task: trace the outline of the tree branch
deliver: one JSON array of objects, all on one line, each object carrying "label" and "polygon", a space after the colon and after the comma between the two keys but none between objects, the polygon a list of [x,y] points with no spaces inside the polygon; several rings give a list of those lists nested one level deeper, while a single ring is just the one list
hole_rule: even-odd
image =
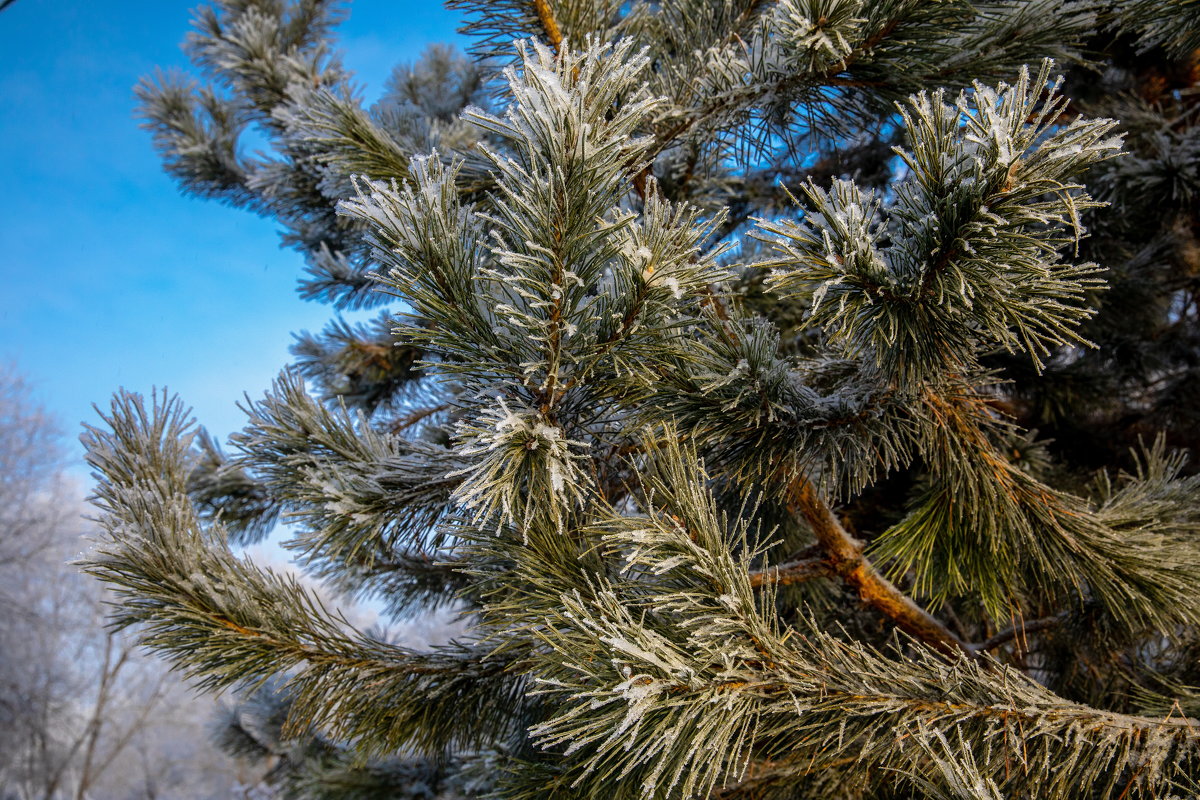
[{"label": "tree branch", "polygon": [[833,571],[856,590],[864,603],[885,615],[904,631],[938,651],[948,654],[962,653],[972,659],[979,659],[979,653],[956,636],[941,623],[881,575],[862,553],[862,544],[851,536],[840,523],[826,504],[817,495],[811,483],[801,476],[789,485],[787,503],[789,510],[804,517],[827,554],[827,559]]},{"label": "tree branch", "polygon": [[786,563],[750,573],[751,586],[758,587],[769,584],[780,585],[787,585],[804,582],[811,579],[823,577],[836,577],[838,573],[829,559],[823,558],[807,558]]},{"label": "tree branch", "polygon": [[436,406],[416,409],[404,417],[397,420],[392,424],[390,429],[391,433],[396,434],[400,433],[420,421],[432,415],[451,408],[449,403],[443,403]]},{"label": "tree branch", "polygon": [[1032,620],[1027,622],[1023,621],[994,635],[984,642],[970,646],[977,652],[989,652],[1015,639],[1022,650],[1028,650],[1027,634],[1035,633],[1057,627],[1063,623],[1067,617],[1065,611],[1055,615]]},{"label": "tree branch", "polygon": [[[890,20],[872,35],[854,47],[842,60],[826,69],[818,72],[789,74],[772,84],[765,84],[747,89],[739,93],[726,93],[698,108],[677,121],[664,133],[655,135],[655,141],[647,156],[651,160],[674,142],[704,120],[724,110],[748,107],[763,98],[772,95],[781,95],[802,86],[841,86],[859,88],[876,88],[885,86],[885,82],[858,80],[840,76],[856,62],[884,41],[901,22],[901,17]],[[535,5],[541,6],[546,0],[534,0]]]},{"label": "tree branch", "polygon": [[539,21],[544,31],[547,40],[556,53],[560,53],[563,39],[562,35],[548,0],[532,0],[532,4]]}]

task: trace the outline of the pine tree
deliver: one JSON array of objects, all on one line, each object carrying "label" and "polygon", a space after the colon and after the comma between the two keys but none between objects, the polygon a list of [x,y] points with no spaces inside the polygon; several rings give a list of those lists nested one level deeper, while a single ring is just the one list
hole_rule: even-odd
[{"label": "pine tree", "polygon": [[[288,797],[381,797],[490,792],[501,798],[1182,798],[1200,792],[1200,539],[1200,479],[1189,470],[1196,368],[1195,2],[836,0],[609,2],[605,0],[455,0],[476,43],[472,61],[440,48],[396,73],[382,101],[366,109],[328,41],[340,10],[328,0],[225,0],[200,10],[187,46],[204,83],[165,75],[140,87],[146,123],[182,188],[275,218],[309,264],[302,294],[346,310],[388,304],[373,326],[342,323],[296,341],[297,362],[256,402],[230,456],[193,424],[179,398],[121,393],[86,440],[105,537],[87,568],[122,594],[115,618],[206,688],[258,689],[227,731],[229,746],[285,761],[278,782]],[[349,626],[294,579],[259,567],[229,549],[265,536],[280,518],[291,523],[289,546],[314,575],[399,617],[453,604],[472,625],[455,644],[418,652]],[[276,155],[248,158],[238,144],[251,125],[271,139]]]}]

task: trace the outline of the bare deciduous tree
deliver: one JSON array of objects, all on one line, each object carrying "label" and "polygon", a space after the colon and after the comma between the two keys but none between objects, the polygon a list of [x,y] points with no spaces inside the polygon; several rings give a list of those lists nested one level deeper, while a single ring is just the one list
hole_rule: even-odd
[{"label": "bare deciduous tree", "polygon": [[160,665],[138,656],[128,636],[105,628],[105,591],[70,564],[80,555],[86,526],[81,488],[65,475],[66,461],[57,424],[34,400],[29,386],[12,367],[0,368],[0,608],[0,758],[0,798],[7,800],[121,800],[162,796],[225,797],[234,779],[233,764],[215,754],[203,731],[213,704],[198,700]]}]

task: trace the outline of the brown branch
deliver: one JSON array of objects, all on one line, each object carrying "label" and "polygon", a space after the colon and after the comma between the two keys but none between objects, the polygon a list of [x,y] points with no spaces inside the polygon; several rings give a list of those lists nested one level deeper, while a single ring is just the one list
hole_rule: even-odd
[{"label": "brown branch", "polygon": [[816,755],[805,755],[775,760],[762,760],[752,761],[746,770],[735,783],[718,788],[712,796],[713,800],[734,800],[734,798],[757,798],[762,796],[764,786],[768,786],[774,781],[811,775],[855,764],[860,761],[859,755],[829,759],[818,759]]},{"label": "brown branch", "polygon": [[827,554],[827,559],[835,573],[857,591],[861,600],[890,619],[902,630],[938,651],[948,654],[960,653],[977,660],[979,654],[884,577],[862,554],[862,544],[848,533],[805,477],[793,481],[789,487],[787,503],[789,510],[804,517]]},{"label": "brown branch", "polygon": [[547,40],[556,53],[560,53],[563,37],[548,0],[531,0],[536,14],[545,34]]},{"label": "brown branch", "polygon": [[633,178],[633,187],[639,199],[644,202],[647,197],[647,184],[652,175],[652,162],[648,162]]},{"label": "brown branch", "polygon": [[1023,650],[1028,651],[1027,635],[1058,627],[1065,621],[1068,616],[1064,613],[1019,623],[994,635],[984,642],[971,647],[977,652],[989,652],[1013,640],[1017,640],[1018,646]]},{"label": "brown branch", "polygon": [[775,585],[789,585],[804,582],[815,578],[826,577],[837,577],[837,572],[830,560],[823,558],[810,558],[785,563],[762,570],[750,572],[750,582],[752,587],[759,587],[770,584]]},{"label": "brown branch", "polygon": [[546,380],[539,394],[538,408],[551,424],[555,424],[553,414],[556,403],[562,398],[563,393],[558,390],[557,381],[558,372],[562,358],[563,310],[566,297],[566,289],[564,277],[565,269],[561,254],[563,246],[562,214],[556,214],[553,223],[554,242],[553,253],[553,271],[551,285],[564,287],[552,297],[549,322],[551,327],[547,342],[547,355]]},{"label": "brown branch", "polygon": [[437,406],[425,408],[419,408],[411,412],[404,417],[394,422],[390,429],[392,433],[400,433],[420,421],[432,415],[448,409],[450,407],[450,403],[444,403]]}]

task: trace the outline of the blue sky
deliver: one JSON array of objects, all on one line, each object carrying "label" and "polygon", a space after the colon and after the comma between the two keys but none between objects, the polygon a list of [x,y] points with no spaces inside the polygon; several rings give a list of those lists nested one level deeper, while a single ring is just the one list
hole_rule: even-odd
[{"label": "blue sky", "polygon": [[[245,391],[257,397],[287,362],[292,331],[321,328],[333,316],[329,307],[299,300],[294,288],[304,266],[298,253],[280,249],[275,223],[216,203],[184,197],[161,169],[148,137],[133,117],[132,86],[157,67],[187,67],[179,47],[197,0],[119,0],[105,3],[76,0],[18,0],[0,15],[0,359],[13,363],[34,383],[39,399],[61,420],[76,457],[80,421],[96,421],[91,403],[105,404],[118,385],[142,392],[165,385],[192,406],[201,423],[222,438],[242,424],[236,405]],[[415,59],[429,42],[454,40],[458,19],[436,2],[354,0],[338,43],[369,100],[377,97],[394,64]]]}]

